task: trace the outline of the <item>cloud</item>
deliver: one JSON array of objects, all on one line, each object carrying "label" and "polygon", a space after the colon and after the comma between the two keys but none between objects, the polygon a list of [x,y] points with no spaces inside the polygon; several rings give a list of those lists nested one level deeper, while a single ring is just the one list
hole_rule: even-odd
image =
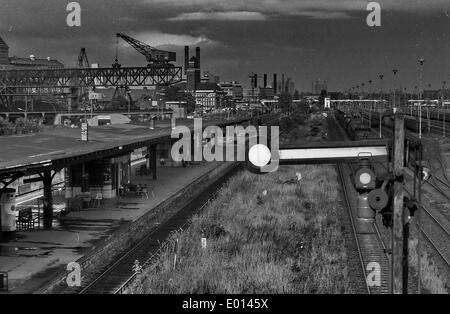
[{"label": "cloud", "polygon": [[315,19],[343,19],[352,18],[352,16],[345,12],[341,12],[337,11],[336,12],[324,11],[303,11],[298,14],[298,15],[308,17]]},{"label": "cloud", "polygon": [[[141,0],[145,3],[182,10],[183,14],[190,12],[237,12],[241,11],[254,12],[259,12],[265,14],[296,15],[301,16],[308,16],[305,12],[322,12],[314,18],[343,18],[343,12],[350,12],[365,11],[366,7],[370,0],[244,0],[191,0],[187,1],[183,0]],[[382,9],[419,13],[424,13],[443,10],[450,8],[450,1],[446,0],[378,0],[376,2],[380,3]],[[329,15],[324,13],[329,11]]]},{"label": "cloud", "polygon": [[227,12],[200,12],[182,13],[175,17],[170,18],[167,20],[174,21],[188,21],[211,20],[229,20],[252,21],[259,21],[264,20],[267,18],[264,14],[260,12],[244,11],[229,11]]},{"label": "cloud", "polygon": [[[176,34],[166,33],[158,31],[151,31],[149,32],[144,32],[133,34],[132,33],[131,37],[135,38],[154,47],[169,46],[201,45],[203,46],[217,44],[217,42],[212,40],[207,37],[203,35],[196,36],[192,36],[187,34]],[[124,47],[129,45],[124,43]]]}]

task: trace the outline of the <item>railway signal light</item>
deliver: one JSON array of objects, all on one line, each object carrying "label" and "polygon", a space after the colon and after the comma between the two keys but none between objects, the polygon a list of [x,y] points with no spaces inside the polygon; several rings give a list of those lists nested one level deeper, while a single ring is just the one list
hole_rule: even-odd
[{"label": "railway signal light", "polygon": [[384,180],[382,185],[378,188],[372,190],[369,194],[369,203],[372,209],[379,211],[383,209],[387,206],[388,206],[389,200],[388,190],[387,187],[389,183],[391,178],[390,179],[389,177]]},{"label": "railway signal light", "polygon": [[[358,192],[357,203],[357,215],[358,219],[365,221],[370,222],[374,221],[375,216],[375,212],[370,203],[371,203],[369,197],[371,191],[375,189],[376,185],[376,176],[374,172],[371,168],[371,163],[369,158],[365,157],[359,159],[359,169],[355,172],[354,176],[355,184],[355,188]],[[372,197],[377,201],[378,199],[382,200],[382,193],[372,193]]]},{"label": "railway signal light", "polygon": [[376,180],[376,176],[374,172],[371,168],[370,165],[370,160],[367,158],[363,158],[365,159],[360,159],[359,164],[360,168],[356,171],[355,176],[355,187],[358,192],[371,190],[375,188]]},{"label": "railway signal light", "polygon": [[369,204],[371,208],[377,211],[381,210],[387,206],[388,204],[388,199],[389,201],[388,195],[384,189],[378,188],[380,189],[375,189],[370,192],[368,196],[368,198]]}]

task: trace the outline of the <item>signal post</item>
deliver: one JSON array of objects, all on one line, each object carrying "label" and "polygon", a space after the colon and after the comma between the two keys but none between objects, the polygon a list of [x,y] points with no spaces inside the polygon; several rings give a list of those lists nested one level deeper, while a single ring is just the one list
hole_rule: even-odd
[{"label": "signal post", "polygon": [[[390,292],[396,294],[407,293],[408,256],[407,247],[407,240],[409,223],[405,224],[404,189],[405,136],[404,115],[400,112],[395,112],[395,126],[392,141],[384,139],[377,140],[355,141],[311,143],[304,145],[286,146],[278,148],[278,154],[274,154],[268,149],[268,160],[275,159],[274,156],[278,156],[279,165],[311,164],[345,162],[357,162],[361,165],[355,176],[355,187],[358,193],[364,193],[365,197],[362,204],[366,204],[364,213],[358,209],[358,217],[369,222],[373,220],[376,210],[384,217],[386,213],[386,227],[392,228],[391,245],[392,251],[390,277]],[[389,162],[392,166],[392,175],[383,181],[382,185],[377,188],[373,183],[377,180],[367,163],[361,163],[361,154],[370,156],[371,162]],[[251,168],[249,159],[247,164],[250,171],[260,173],[253,168],[262,167],[255,164]]]},{"label": "signal post", "polygon": [[403,202],[404,192],[403,188],[404,182],[404,146],[405,140],[404,117],[403,113],[395,113],[395,123],[393,145],[393,150],[394,154],[393,159],[394,188],[393,211],[393,224],[391,240],[392,254],[391,265],[392,293],[396,294],[400,294],[404,292],[403,285],[403,267],[404,263],[408,263],[407,256],[404,256],[403,246],[404,210],[404,200]]}]

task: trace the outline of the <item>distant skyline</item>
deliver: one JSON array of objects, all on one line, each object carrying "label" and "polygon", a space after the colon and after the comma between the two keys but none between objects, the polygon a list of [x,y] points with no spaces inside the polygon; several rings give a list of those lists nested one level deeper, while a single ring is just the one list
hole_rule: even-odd
[{"label": "distant skyline", "polygon": [[[81,6],[81,27],[69,27],[66,23],[66,5],[71,1],[53,0],[0,0],[0,35],[10,47],[10,56],[27,56],[31,54],[44,58],[49,56],[62,62],[68,67],[75,66],[80,47],[85,47],[90,62],[110,67],[114,60],[116,48],[116,32],[124,33],[152,45],[177,52],[177,65],[184,65],[183,45],[190,45],[192,55],[197,45],[202,48],[202,71],[208,71],[220,76],[222,80],[240,80],[246,88],[249,84],[248,76],[251,72],[268,73],[268,83],[272,84],[272,74],[277,73],[280,79],[282,73],[294,80],[296,88],[302,91],[310,91],[312,81],[319,78],[327,81],[329,90],[344,90],[364,82],[368,91],[368,79],[373,80],[373,90],[379,91],[378,73],[384,74],[384,89],[388,88],[393,82],[392,69],[398,68],[398,82],[411,91],[418,82],[418,57],[425,57],[424,76],[424,87],[431,83],[433,89],[441,88],[443,79],[450,85],[450,0],[388,0],[378,1],[381,6],[381,27],[369,27],[366,23],[366,5],[371,1],[353,0],[131,0],[126,1],[110,0],[83,0],[77,1]],[[118,57],[123,66],[146,66],[145,58],[119,39]]]}]

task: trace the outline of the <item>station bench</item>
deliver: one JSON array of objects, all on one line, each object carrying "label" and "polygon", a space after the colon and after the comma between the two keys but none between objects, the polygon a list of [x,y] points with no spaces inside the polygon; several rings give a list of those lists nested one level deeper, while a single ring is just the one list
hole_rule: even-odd
[{"label": "station bench", "polygon": [[35,223],[38,219],[37,215],[33,215],[32,208],[33,207],[25,207],[27,208],[20,209],[19,212],[16,222],[17,227],[21,229],[22,230],[27,230],[34,229],[35,227]]}]

